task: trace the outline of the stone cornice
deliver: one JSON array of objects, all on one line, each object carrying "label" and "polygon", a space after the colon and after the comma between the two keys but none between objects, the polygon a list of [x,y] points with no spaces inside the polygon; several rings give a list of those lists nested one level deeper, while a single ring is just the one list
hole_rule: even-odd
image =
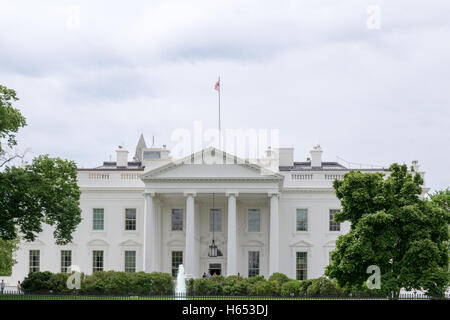
[{"label": "stone cornice", "polygon": [[165,177],[159,178],[157,177],[145,178],[146,181],[159,182],[234,182],[238,181],[247,182],[251,181],[253,182],[257,181],[258,182],[264,181],[263,182],[271,181],[269,182],[278,182],[280,179],[276,177],[269,177],[264,176],[260,177]]},{"label": "stone cornice", "polygon": [[332,188],[310,188],[304,187],[306,188],[285,188],[280,190],[281,193],[305,193],[334,193],[334,189]]},{"label": "stone cornice", "polygon": [[136,192],[140,193],[144,192],[145,188],[143,187],[139,188],[131,187],[118,187],[102,186],[99,186],[95,187],[79,187],[82,192],[94,191],[107,193],[112,191],[123,192],[135,193]]}]

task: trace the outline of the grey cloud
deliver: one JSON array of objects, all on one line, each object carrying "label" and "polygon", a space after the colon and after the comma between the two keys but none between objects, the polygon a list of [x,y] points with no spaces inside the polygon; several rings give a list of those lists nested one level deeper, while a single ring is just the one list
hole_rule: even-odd
[{"label": "grey cloud", "polygon": [[[132,151],[142,131],[148,140],[155,133],[157,143],[170,145],[171,132],[178,128],[192,129],[193,120],[203,120],[205,128],[217,125],[217,94],[212,88],[219,74],[222,78],[222,128],[280,128],[281,144],[295,146],[296,160],[303,160],[313,144],[321,143],[325,150],[324,157],[333,161],[339,156],[349,161],[384,165],[418,159],[426,173],[427,185],[436,189],[450,185],[446,146],[450,140],[450,101],[447,88],[450,71],[450,45],[445,41],[450,31],[447,15],[450,5],[443,1],[377,1],[381,9],[381,30],[366,29],[366,8],[372,1],[331,1],[193,1],[133,2],[126,6],[120,1],[54,1],[43,4],[21,1],[7,2],[0,12],[0,82],[15,89],[21,99],[18,104],[30,124],[20,132],[20,146],[33,148],[35,154],[46,153],[76,160],[80,166],[92,167],[107,159],[117,145],[123,143]],[[80,4],[81,22],[79,31],[65,28],[65,8],[73,4]]]}]

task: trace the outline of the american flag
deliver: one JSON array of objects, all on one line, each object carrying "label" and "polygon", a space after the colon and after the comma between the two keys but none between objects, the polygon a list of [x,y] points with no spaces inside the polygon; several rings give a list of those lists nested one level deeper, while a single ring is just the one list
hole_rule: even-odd
[{"label": "american flag", "polygon": [[220,78],[219,78],[215,85],[214,89],[218,91],[220,91]]}]

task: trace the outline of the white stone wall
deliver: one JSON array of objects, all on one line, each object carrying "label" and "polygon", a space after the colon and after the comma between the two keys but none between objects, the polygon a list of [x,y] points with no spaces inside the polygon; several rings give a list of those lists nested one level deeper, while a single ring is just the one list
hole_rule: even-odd
[{"label": "white stone wall", "polygon": [[[227,274],[227,231],[228,212],[226,192],[237,192],[237,271],[243,276],[248,276],[248,251],[260,251],[260,273],[268,278],[270,270],[270,210],[269,193],[279,192],[279,222],[278,269],[290,277],[296,278],[295,255],[297,251],[308,251],[308,278],[315,278],[322,275],[329,258],[329,252],[335,248],[335,241],[339,235],[349,231],[349,223],[342,224],[340,232],[329,232],[329,209],[340,209],[340,203],[333,192],[331,174],[344,175],[344,171],[328,172],[313,171],[299,172],[281,172],[285,179],[280,186],[280,176],[271,179],[263,178],[250,166],[237,164],[224,166],[216,165],[195,166],[183,165],[161,171],[157,179],[140,176],[143,172],[97,171],[79,171],[79,184],[82,190],[81,205],[83,219],[73,236],[73,243],[66,246],[55,246],[51,228],[46,226],[35,242],[21,244],[21,248],[16,254],[17,263],[13,269],[13,276],[5,279],[9,285],[14,285],[29,273],[29,250],[40,249],[40,271],[60,272],[60,250],[72,250],[72,263],[88,274],[92,272],[92,250],[104,250],[104,270],[124,270],[124,250],[135,250],[137,271],[144,271],[144,225],[145,209],[144,192],[154,192],[156,235],[156,271],[171,272],[171,250],[182,251],[186,262],[186,198],[183,192],[195,192],[195,204],[194,271],[198,276],[207,271],[209,263],[222,263],[222,274]],[[207,254],[212,235],[209,231],[209,212],[212,192],[216,192],[216,208],[222,208],[222,231],[215,233],[216,244],[224,255],[216,258],[208,258]],[[261,232],[248,232],[247,213],[250,208],[260,208]],[[171,208],[182,208],[184,213],[184,231],[171,231]],[[92,213],[94,208],[104,208],[105,231],[93,231],[92,226]],[[125,208],[137,208],[137,231],[125,231]],[[308,231],[296,232],[296,209],[308,209]]]}]

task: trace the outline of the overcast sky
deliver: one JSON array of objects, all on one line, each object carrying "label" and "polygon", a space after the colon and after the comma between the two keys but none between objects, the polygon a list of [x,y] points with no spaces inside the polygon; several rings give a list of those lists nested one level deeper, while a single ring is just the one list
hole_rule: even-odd
[{"label": "overcast sky", "polygon": [[110,158],[120,143],[133,153],[140,134],[144,134],[149,145],[154,134],[156,144],[172,146],[171,133],[178,128],[193,129],[193,121],[200,120],[205,128],[217,126],[217,93],[214,88],[217,77],[221,76],[222,128],[280,129],[280,145],[295,147],[295,161],[305,161],[313,145],[320,143],[324,151],[323,160],[335,162],[338,156],[350,162],[388,166],[391,162],[408,163],[417,159],[426,173],[426,185],[436,190],[450,186],[450,86],[450,1],[379,0],[279,1],[246,0],[170,1],[14,1],[0,0],[0,83],[16,90],[20,100],[16,105],[26,117],[28,124],[19,134],[20,149],[32,148],[32,157],[43,153],[75,160],[79,167],[93,167]]}]

